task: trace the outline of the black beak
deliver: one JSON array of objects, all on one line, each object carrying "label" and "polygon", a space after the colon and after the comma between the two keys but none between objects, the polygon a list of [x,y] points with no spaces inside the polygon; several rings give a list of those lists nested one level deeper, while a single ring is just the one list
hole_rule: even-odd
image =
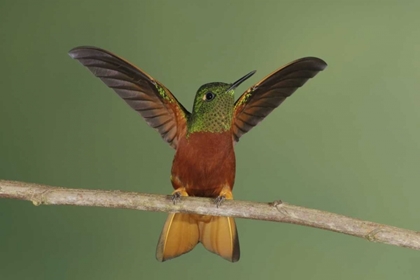
[{"label": "black beak", "polygon": [[256,73],[256,70],[254,70],[252,71],[241,78],[233,83],[229,88],[227,91],[234,90],[236,88],[242,83]]}]

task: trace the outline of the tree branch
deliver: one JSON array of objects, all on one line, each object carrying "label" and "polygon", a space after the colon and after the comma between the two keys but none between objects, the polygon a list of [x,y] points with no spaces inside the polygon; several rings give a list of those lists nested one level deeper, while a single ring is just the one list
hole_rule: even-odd
[{"label": "tree branch", "polygon": [[346,234],[362,238],[371,241],[420,250],[420,233],[414,231],[352,218],[328,212],[291,205],[280,201],[276,201],[272,203],[262,203],[233,200],[224,201],[220,208],[216,207],[212,198],[182,197],[182,201],[174,205],[168,195],[147,194],[131,192],[78,189],[61,188],[22,182],[0,180],[0,198],[7,198],[32,201],[34,205],[61,205],[90,206],[114,208],[120,208],[151,211],[193,213],[207,215],[224,216],[289,223],[312,227]]}]

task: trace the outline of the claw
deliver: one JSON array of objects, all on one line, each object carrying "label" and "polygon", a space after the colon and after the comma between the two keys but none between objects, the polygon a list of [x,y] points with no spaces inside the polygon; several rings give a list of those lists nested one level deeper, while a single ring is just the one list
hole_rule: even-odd
[{"label": "claw", "polygon": [[172,194],[171,198],[171,202],[172,201],[174,205],[179,202],[181,201],[181,193],[176,191]]},{"label": "claw", "polygon": [[218,196],[215,200],[215,202],[217,209],[220,205],[221,207],[221,205],[226,198],[224,195],[220,195],[222,196]]},{"label": "claw", "polygon": [[233,199],[233,196],[231,190],[231,186],[230,188],[227,184],[226,186],[224,186],[220,192],[218,197],[216,197],[215,201],[217,208],[227,199]]},{"label": "claw", "polygon": [[185,189],[184,187],[181,187],[177,189],[172,193],[171,199],[173,203],[174,204],[179,203],[181,201],[181,197],[184,196],[188,196],[188,194]]}]

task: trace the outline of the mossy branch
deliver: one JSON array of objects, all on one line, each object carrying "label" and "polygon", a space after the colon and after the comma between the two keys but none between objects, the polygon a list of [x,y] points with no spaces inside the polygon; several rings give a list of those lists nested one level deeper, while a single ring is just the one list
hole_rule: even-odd
[{"label": "mossy branch", "polygon": [[231,200],[224,201],[218,209],[214,204],[214,200],[209,198],[189,197],[183,197],[180,203],[173,204],[170,196],[166,195],[147,194],[132,192],[96,190],[61,188],[22,182],[0,180],[0,198],[7,198],[32,201],[34,205],[66,205],[132,209],[149,211],[193,213],[207,215],[223,216],[297,224],[341,233],[363,238],[370,241],[420,250],[420,236],[419,232],[352,218],[328,212],[293,205],[278,201],[270,203],[265,203]]}]

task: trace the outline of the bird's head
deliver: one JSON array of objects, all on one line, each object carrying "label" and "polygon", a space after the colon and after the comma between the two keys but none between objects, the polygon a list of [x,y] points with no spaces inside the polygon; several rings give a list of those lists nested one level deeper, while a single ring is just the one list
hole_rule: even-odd
[{"label": "bird's head", "polygon": [[196,93],[192,114],[189,124],[189,133],[203,131],[219,133],[229,130],[231,125],[234,102],[234,91],[240,84],[253,75],[257,71],[252,71],[235,82],[231,84],[219,82],[208,83],[201,86]]}]

